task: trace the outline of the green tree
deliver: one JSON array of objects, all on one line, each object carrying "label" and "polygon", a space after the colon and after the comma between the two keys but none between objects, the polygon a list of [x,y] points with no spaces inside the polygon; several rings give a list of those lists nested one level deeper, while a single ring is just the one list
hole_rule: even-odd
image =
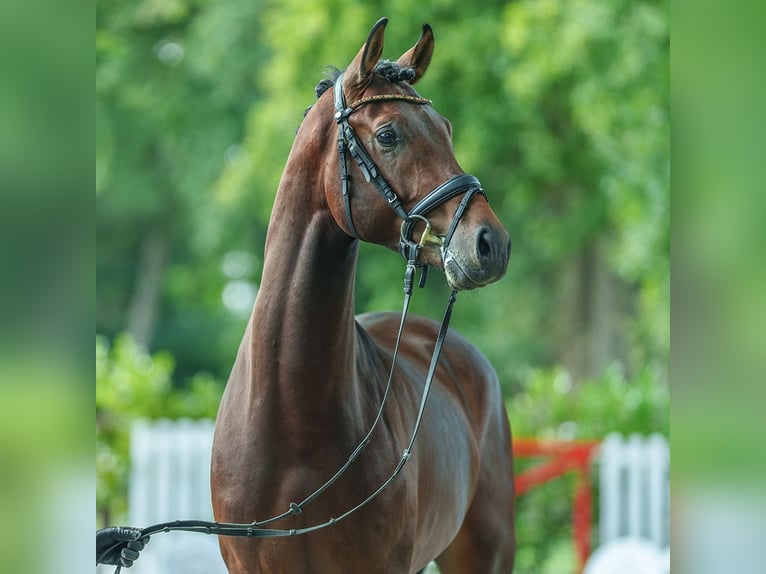
[{"label": "green tree", "polygon": [[[179,358],[178,375],[188,376],[202,368],[223,374],[233,357],[242,329],[242,315],[229,313],[222,303],[222,291],[232,278],[222,271],[222,260],[227,252],[260,253],[264,229],[246,199],[234,206],[213,194],[213,186],[226,165],[242,161],[243,120],[259,97],[254,76],[267,54],[259,38],[260,8],[258,3],[225,0],[213,4],[195,1],[159,2],[147,0],[140,2],[97,3],[96,72],[97,104],[97,179],[98,289],[97,331],[112,336],[126,329],[142,347],[168,348]],[[257,266],[251,265],[237,279],[257,285]]]},{"label": "green tree", "polygon": [[124,520],[129,469],[129,431],[131,422],[138,418],[211,418],[215,416],[220,398],[220,383],[205,373],[200,373],[180,385],[174,385],[172,378],[175,366],[174,358],[168,352],[159,352],[151,355],[137,345],[129,335],[121,335],[111,347],[104,337],[96,337],[96,430],[97,509],[102,525],[113,524],[116,519]]},{"label": "green tree", "polygon": [[[98,4],[97,57],[98,132],[98,331],[111,336],[127,328],[141,344],[170,349],[179,359],[179,373],[187,375],[205,367],[224,377],[243,328],[244,317],[227,311],[221,299],[225,288],[247,295],[258,287],[263,236],[277,184],[303,109],[313,101],[312,89],[326,64],[344,65],[358,49],[371,23],[384,12],[391,17],[385,56],[396,57],[415,41],[421,21],[431,22],[438,43],[431,69],[418,87],[455,126],[455,152],[466,170],[481,177],[494,207],[515,238],[509,278],[479,294],[462,295],[454,324],[489,354],[509,392],[519,388],[527,368],[562,363],[578,378],[597,375],[615,359],[636,372],[648,361],[666,365],[669,347],[667,3],[593,0],[485,3],[480,10],[458,3],[406,5],[397,1],[375,3],[290,2],[256,4],[228,0],[213,4],[191,2]],[[373,247],[362,250],[358,287],[358,311],[398,307],[399,279],[389,272],[399,264],[395,255]],[[434,277],[425,296],[416,298],[416,311],[439,315],[444,284]],[[222,272],[223,260],[230,251],[250,260],[244,276],[231,277]]]}]

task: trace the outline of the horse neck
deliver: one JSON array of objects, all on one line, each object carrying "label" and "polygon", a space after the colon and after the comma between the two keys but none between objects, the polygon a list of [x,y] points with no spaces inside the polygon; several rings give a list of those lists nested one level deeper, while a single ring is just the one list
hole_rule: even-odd
[{"label": "horse neck", "polygon": [[289,410],[299,416],[333,411],[332,405],[347,401],[355,383],[355,347],[354,286],[358,246],[337,228],[324,203],[320,167],[305,160],[295,146],[289,159],[278,191],[267,234],[263,275],[249,330],[252,367],[250,376],[259,400],[272,400],[271,406],[282,412]]}]

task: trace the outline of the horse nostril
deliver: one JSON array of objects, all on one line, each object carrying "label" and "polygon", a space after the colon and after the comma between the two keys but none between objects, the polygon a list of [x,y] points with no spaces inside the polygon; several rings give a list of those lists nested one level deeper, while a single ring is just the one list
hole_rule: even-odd
[{"label": "horse nostril", "polygon": [[480,260],[485,261],[491,258],[493,251],[491,241],[491,229],[484,227],[477,232],[477,253]]},{"label": "horse nostril", "polygon": [[481,236],[479,243],[479,251],[480,255],[484,258],[489,256],[491,252],[491,248],[485,237]]}]

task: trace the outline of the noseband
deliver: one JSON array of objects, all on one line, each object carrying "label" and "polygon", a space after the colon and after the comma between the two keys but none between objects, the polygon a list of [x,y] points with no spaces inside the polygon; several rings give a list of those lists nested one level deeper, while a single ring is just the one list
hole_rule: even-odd
[{"label": "noseband", "polygon": [[[390,207],[402,220],[400,235],[399,250],[410,266],[424,266],[417,262],[419,250],[426,243],[434,243],[440,246],[444,255],[459,222],[472,198],[477,194],[486,195],[478,179],[472,175],[464,174],[453,177],[430,192],[408,212],[404,209],[402,201],[384,177],[365,149],[348,120],[351,114],[366,104],[385,101],[401,101],[418,105],[432,105],[431,100],[406,94],[387,94],[364,97],[347,106],[343,89],[343,73],[335,80],[334,93],[335,120],[339,127],[338,146],[341,174],[342,190],[347,224],[350,232],[355,238],[360,239],[359,234],[353,222],[351,207],[351,193],[348,182],[351,179],[346,166],[346,149],[358,165],[366,181],[372,183]],[[459,195],[464,195],[445,236],[441,237],[431,233],[431,225],[426,217],[430,212]],[[413,240],[413,233],[419,221],[425,222],[426,227],[418,243]]]}]

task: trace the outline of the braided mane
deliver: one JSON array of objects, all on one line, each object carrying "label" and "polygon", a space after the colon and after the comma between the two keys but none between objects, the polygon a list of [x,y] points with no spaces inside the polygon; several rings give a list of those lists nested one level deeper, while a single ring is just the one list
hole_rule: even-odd
[{"label": "braided mane", "polygon": [[[410,67],[402,66],[395,62],[386,60],[380,60],[374,68],[374,72],[382,76],[387,80],[394,83],[400,83],[406,81],[410,81],[415,78],[416,73],[414,69]],[[332,65],[325,68],[325,77],[315,87],[315,94],[317,99],[326,91],[332,87],[342,71]],[[313,106],[313,103],[304,111],[304,118]]]}]

